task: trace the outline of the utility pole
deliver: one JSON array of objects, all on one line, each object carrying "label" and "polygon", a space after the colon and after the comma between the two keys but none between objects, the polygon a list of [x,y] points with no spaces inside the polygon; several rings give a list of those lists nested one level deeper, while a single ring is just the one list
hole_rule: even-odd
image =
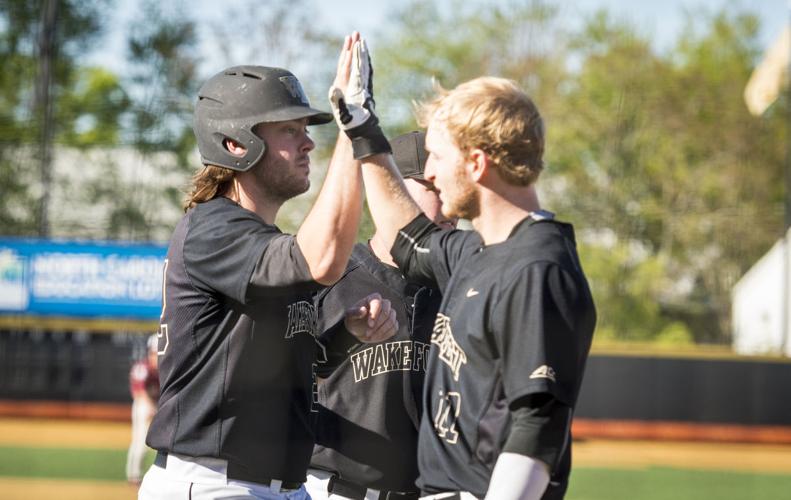
[{"label": "utility pole", "polygon": [[52,131],[53,105],[51,95],[53,76],[53,66],[55,58],[55,48],[58,0],[44,0],[41,13],[40,29],[38,38],[39,58],[39,72],[36,93],[36,115],[39,122],[39,156],[41,191],[37,215],[37,226],[39,236],[43,238],[49,237],[50,233],[49,220],[49,206],[51,186],[52,138]]}]

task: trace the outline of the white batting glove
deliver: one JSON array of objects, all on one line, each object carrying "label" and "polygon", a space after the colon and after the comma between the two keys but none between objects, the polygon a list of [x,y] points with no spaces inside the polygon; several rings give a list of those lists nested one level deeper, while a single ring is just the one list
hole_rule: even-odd
[{"label": "white batting glove", "polygon": [[374,105],[372,91],[372,71],[369,52],[365,40],[360,40],[353,45],[351,60],[351,70],[348,83],[344,89],[334,86],[330,88],[329,96],[336,122],[342,130],[348,131],[362,125],[372,117],[376,118],[373,109]]},{"label": "white batting glove", "polygon": [[369,52],[365,40],[361,39],[353,42],[350,49],[345,48],[341,53],[336,78],[329,92],[329,97],[336,123],[352,141],[355,159],[361,159],[375,154],[391,152],[391,148],[380,127],[375,111],[375,103],[373,97],[373,69],[371,65]]}]

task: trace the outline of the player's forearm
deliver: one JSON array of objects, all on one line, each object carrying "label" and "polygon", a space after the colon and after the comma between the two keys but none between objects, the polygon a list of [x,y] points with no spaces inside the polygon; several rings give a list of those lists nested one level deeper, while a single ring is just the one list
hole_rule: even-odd
[{"label": "player's forearm", "polygon": [[409,194],[390,154],[380,154],[363,159],[362,170],[368,204],[370,212],[377,229],[377,233],[383,237],[383,242],[387,248],[391,248],[399,230],[415,218],[421,211]]},{"label": "player's forearm", "polygon": [[355,242],[362,210],[362,181],[359,164],[352,156],[351,142],[342,132],[338,138],[334,152],[321,190],[313,206],[296,235],[297,242],[308,264],[312,276],[315,281],[327,285],[334,283],[342,276]]}]

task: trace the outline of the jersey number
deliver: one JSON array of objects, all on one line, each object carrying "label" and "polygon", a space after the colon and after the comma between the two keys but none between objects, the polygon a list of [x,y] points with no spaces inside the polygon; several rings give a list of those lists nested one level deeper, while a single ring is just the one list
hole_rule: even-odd
[{"label": "jersey number", "polygon": [[[166,306],[166,279],[169,259],[165,259],[163,272],[162,287],[162,310],[160,320],[159,330],[157,333],[158,341],[158,345],[163,347],[158,350],[158,355],[164,355],[169,345],[168,328],[168,324],[164,323]],[[161,340],[164,336],[164,346]]]},{"label": "jersey number", "polygon": [[440,397],[437,411],[434,420],[434,426],[438,436],[446,441],[450,444],[456,444],[458,437],[458,433],[456,429],[456,422],[460,413],[461,397],[458,392],[449,392],[445,396],[442,391],[438,392]]}]

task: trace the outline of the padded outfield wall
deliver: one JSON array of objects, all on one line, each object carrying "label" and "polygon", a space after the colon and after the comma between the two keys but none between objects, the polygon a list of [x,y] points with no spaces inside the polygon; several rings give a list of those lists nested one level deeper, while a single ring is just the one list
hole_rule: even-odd
[{"label": "padded outfield wall", "polygon": [[590,357],[576,412],[577,430],[584,435],[593,437],[640,438],[791,443],[791,398],[788,393],[791,382],[791,360],[784,358],[749,357],[730,355],[647,355],[596,353]]},{"label": "padded outfield wall", "polygon": [[[589,360],[575,419],[575,432],[578,437],[701,440],[783,443],[791,443],[791,399],[788,395],[791,382],[791,361],[783,358],[765,358],[718,355],[659,355],[594,352]],[[127,406],[130,401],[127,376],[132,362],[145,353],[145,334],[125,331],[99,333],[29,330],[17,331],[0,329],[0,414],[9,412],[15,402],[28,405],[19,415],[29,414],[37,403],[50,405],[46,416],[57,416],[56,403],[69,403],[73,407],[82,403],[104,403],[123,407],[113,414],[128,418]]]}]

